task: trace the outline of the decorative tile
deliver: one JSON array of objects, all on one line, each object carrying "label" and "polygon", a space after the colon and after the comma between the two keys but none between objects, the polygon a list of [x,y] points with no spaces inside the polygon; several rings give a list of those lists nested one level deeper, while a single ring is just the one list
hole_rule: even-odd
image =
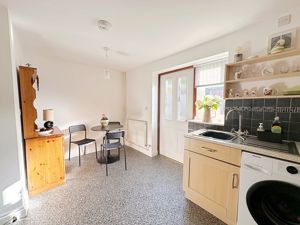
[{"label": "decorative tile", "polygon": [[252,99],[244,99],[242,105],[243,103],[243,107],[252,107]]},{"label": "decorative tile", "polygon": [[265,103],[264,106],[267,107],[274,107],[275,109],[276,105],[276,99],[265,99]]},{"label": "decorative tile", "polygon": [[291,105],[293,106],[291,107],[300,107],[300,98],[293,98],[292,101]]},{"label": "decorative tile", "polygon": [[290,121],[290,113],[277,113],[277,116],[279,116],[280,121]]},{"label": "decorative tile", "polygon": [[278,99],[277,102],[277,107],[290,107],[291,101],[291,99],[289,98],[281,98],[283,99]]},{"label": "decorative tile", "polygon": [[263,107],[264,105],[264,99],[257,99],[253,100],[253,107]]}]

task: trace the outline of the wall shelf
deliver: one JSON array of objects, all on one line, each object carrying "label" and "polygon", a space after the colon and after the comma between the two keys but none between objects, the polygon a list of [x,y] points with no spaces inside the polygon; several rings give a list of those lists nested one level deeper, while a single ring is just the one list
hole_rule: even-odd
[{"label": "wall shelf", "polygon": [[300,72],[292,72],[290,73],[280,74],[272,75],[258,76],[254,76],[249,78],[245,78],[234,80],[228,80],[224,82],[226,83],[233,83],[250,82],[256,81],[269,80],[281,78],[295,77],[298,76],[300,77]]},{"label": "wall shelf", "polygon": [[235,100],[242,99],[240,100],[245,99],[270,99],[285,98],[300,98],[300,95],[283,95],[277,96],[273,95],[275,96],[265,96],[249,97],[237,97],[229,98],[225,98],[225,100]]},{"label": "wall shelf", "polygon": [[[225,69],[224,84],[224,99],[253,99],[276,98],[300,98],[300,95],[289,95],[269,96],[265,96],[261,93],[264,87],[267,85],[261,81],[276,80],[269,83],[270,86],[275,85],[276,91],[278,94],[282,93],[295,85],[299,84],[300,75],[300,71],[294,72],[274,74],[275,75],[264,75],[266,76],[259,75],[259,73],[252,77],[237,79],[238,80],[233,79],[236,72],[241,70],[241,66],[248,64],[256,64],[264,62],[271,62],[278,59],[283,59],[286,61],[292,60],[288,57],[300,56],[300,49],[297,50],[285,51],[281,53],[271,55],[267,55],[250,59],[235,63],[231,63],[227,64]],[[229,98],[229,90],[232,89],[234,94],[243,92],[242,88],[246,88],[248,90],[256,89],[257,93],[256,92],[257,97],[241,97]],[[295,78],[295,82],[292,80],[287,78]],[[285,85],[285,78],[287,81],[287,85]],[[279,79],[278,81],[275,79]]]},{"label": "wall shelf", "polygon": [[282,58],[295,56],[300,55],[300,50],[292,50],[288,51],[285,51],[281,53],[273,54],[263,56],[255,57],[257,58],[247,59],[240,62],[227,64],[227,66],[233,67],[236,66],[240,66],[246,64],[253,64],[268,61],[274,60]]}]

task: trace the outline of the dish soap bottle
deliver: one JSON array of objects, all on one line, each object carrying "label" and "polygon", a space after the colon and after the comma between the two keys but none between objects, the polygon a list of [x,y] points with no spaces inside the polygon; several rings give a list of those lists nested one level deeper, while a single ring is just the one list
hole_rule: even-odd
[{"label": "dish soap bottle", "polygon": [[274,133],[280,134],[282,133],[282,129],[281,124],[279,120],[279,118],[277,115],[274,119],[274,120],[271,127],[271,132]]}]

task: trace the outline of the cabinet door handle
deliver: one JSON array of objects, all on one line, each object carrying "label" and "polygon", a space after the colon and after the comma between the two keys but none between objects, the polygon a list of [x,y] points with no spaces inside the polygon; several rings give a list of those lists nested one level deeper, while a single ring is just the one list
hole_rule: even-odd
[{"label": "cabinet door handle", "polygon": [[232,189],[236,189],[234,188],[238,189],[239,183],[239,178],[238,174],[234,173],[233,175],[232,184]]},{"label": "cabinet door handle", "polygon": [[201,147],[204,149],[210,152],[216,152],[217,150],[205,147]]}]

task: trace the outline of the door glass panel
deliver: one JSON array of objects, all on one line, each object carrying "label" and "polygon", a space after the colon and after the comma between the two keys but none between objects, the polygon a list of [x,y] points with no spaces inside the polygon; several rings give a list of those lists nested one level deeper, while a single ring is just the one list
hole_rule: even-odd
[{"label": "door glass panel", "polygon": [[186,77],[182,77],[178,79],[178,93],[177,110],[177,120],[182,121],[186,120],[187,118],[187,79]]},{"label": "door glass panel", "polygon": [[164,112],[165,116],[165,119],[170,120],[172,120],[173,104],[173,83],[172,79],[166,79],[165,82],[165,102],[164,106],[165,108]]}]

